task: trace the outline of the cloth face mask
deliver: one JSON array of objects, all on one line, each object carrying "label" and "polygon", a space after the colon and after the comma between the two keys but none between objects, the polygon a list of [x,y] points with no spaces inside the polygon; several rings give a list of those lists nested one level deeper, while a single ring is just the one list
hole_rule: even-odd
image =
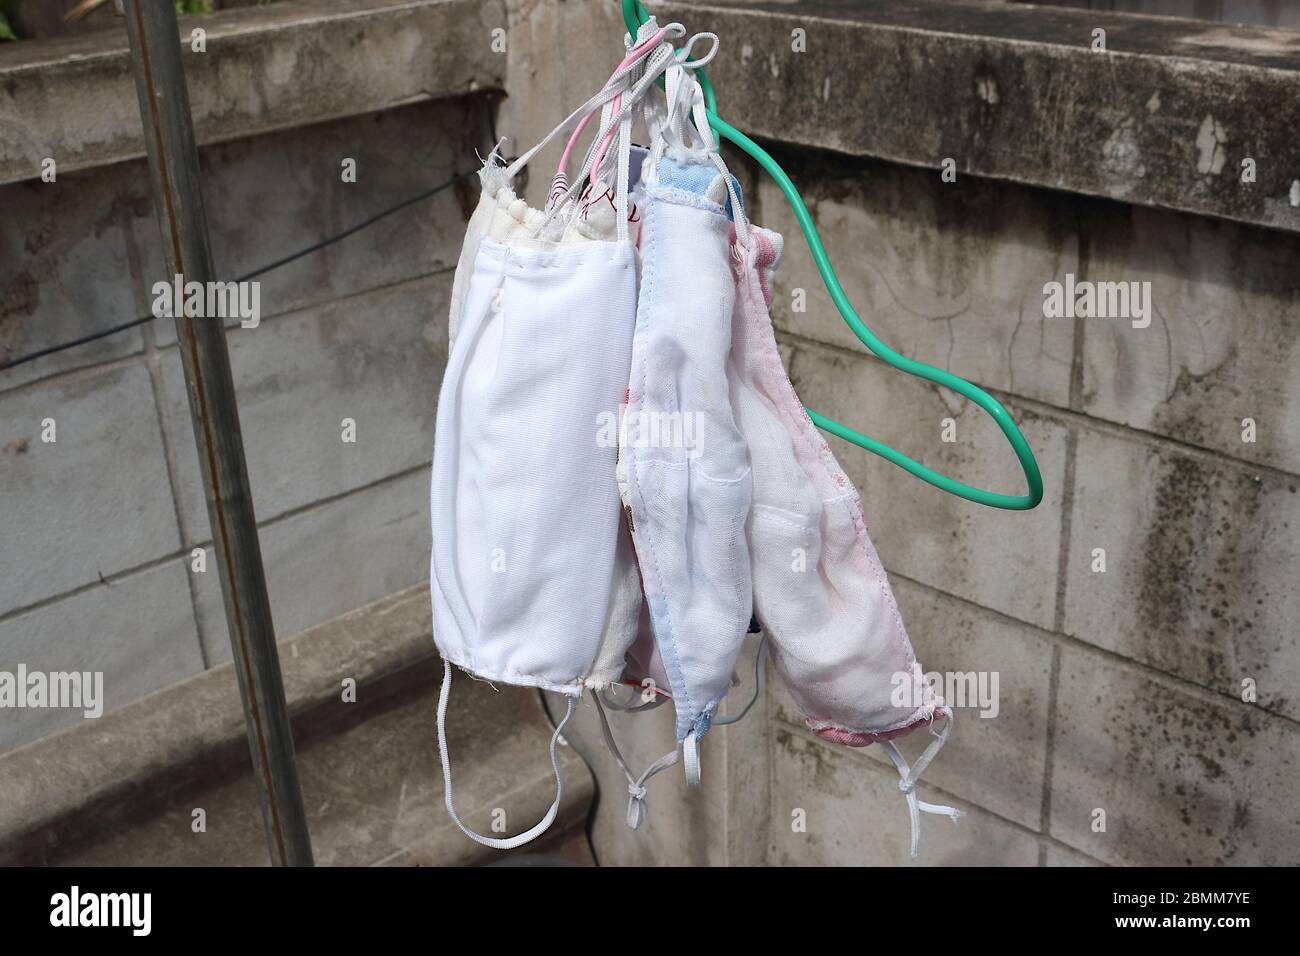
[{"label": "cloth face mask", "polygon": [[[600,422],[617,416],[628,378],[637,296],[636,253],[628,236],[626,187],[632,110],[673,55],[665,43],[650,51],[643,77],[634,69],[614,81],[508,170],[491,159],[481,174],[484,194],[472,219],[454,286],[451,324],[456,333],[439,397],[431,488],[431,593],[435,640],[445,662],[438,723],[448,812],[466,834],[485,845],[511,849],[543,833],[558,812],[562,789],[553,736],[550,752],[557,777],[557,797],[544,819],[527,832],[508,839],[482,837],[461,824],[453,805],[444,722],[453,664],[484,680],[548,689],[570,697],[562,728],[593,673],[611,603],[621,510],[615,473],[616,441],[601,441]],[[616,135],[615,164],[609,209],[580,217],[571,203],[558,203],[549,215],[529,208],[506,185],[539,148],[583,115],[621,93],[624,105],[608,119]]]},{"label": "cloth face mask", "polygon": [[[729,222],[723,201],[738,196],[711,140],[694,149],[661,137],[643,173],[646,200],[641,227],[642,270],[624,426],[620,434],[619,479],[631,526],[654,637],[676,711],[676,735],[683,752],[688,782],[699,782],[698,748],[729,685],[752,608],[748,549],[744,532],[752,492],[748,453],[733,416],[725,377],[735,291],[729,263]],[[677,65],[668,70],[669,117],[678,91],[689,85],[703,108],[698,85]]]},{"label": "cloth face mask", "polygon": [[[733,242],[736,295],[728,380],[737,422],[749,448],[753,469],[753,501],[747,529],[756,613],[770,641],[773,663],[814,734],[826,740],[859,748],[880,742],[898,768],[912,819],[912,856],[918,851],[920,811],[959,816],[959,811],[920,802],[913,793],[917,777],[941,747],[951,725],[952,712],[923,679],[883,568],[868,534],[859,495],[804,410],[785,372],[770,321],[771,279],[783,248],[780,235],[751,225],[749,248]],[[891,740],[932,723],[937,716],[946,718],[943,731],[910,769]],[[911,692],[900,702],[898,688]]]}]

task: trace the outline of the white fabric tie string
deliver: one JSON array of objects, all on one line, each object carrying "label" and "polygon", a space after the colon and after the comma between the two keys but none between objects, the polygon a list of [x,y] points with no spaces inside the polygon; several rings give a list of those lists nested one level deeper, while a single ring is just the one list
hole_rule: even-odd
[{"label": "white fabric tie string", "polygon": [[675,750],[661,757],[653,763],[638,777],[634,776],[615,741],[599,694],[593,691],[592,695],[595,702],[605,743],[624,773],[628,786],[629,800],[627,816],[627,823],[630,828],[637,829],[644,820],[646,814],[645,799],[647,795],[646,783],[651,777],[676,763],[680,754]]},{"label": "white fabric tie string", "polygon": [[893,741],[882,741],[881,746],[889,756],[900,774],[899,789],[906,795],[911,825],[911,858],[916,859],[919,853],[920,835],[920,812],[947,816],[956,824],[957,820],[964,815],[963,811],[949,806],[932,804],[919,800],[915,792],[915,787],[920,775],[937,754],[946,741],[952,726],[952,711],[945,706],[940,712],[946,719],[943,731],[932,733],[935,737],[911,768]]}]

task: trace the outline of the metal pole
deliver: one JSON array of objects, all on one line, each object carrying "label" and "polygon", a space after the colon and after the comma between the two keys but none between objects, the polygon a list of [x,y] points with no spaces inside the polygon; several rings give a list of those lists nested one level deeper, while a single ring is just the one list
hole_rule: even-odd
[{"label": "metal pole", "polygon": [[[311,866],[312,858],[262,561],[223,323],[220,318],[193,318],[177,303],[175,320],[236,671],[272,862],[276,865]],[[169,280],[176,275],[202,283],[215,280],[201,189],[197,154],[174,4],[168,0],[126,0],[124,7],[154,196],[161,227]]]}]

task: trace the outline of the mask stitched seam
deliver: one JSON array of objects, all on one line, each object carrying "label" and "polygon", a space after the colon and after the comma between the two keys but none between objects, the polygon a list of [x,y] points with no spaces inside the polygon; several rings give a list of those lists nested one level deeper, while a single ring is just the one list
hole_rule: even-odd
[{"label": "mask stitched seam", "polygon": [[519,685],[518,679],[523,679],[529,686],[542,686],[546,689],[567,694],[572,690],[581,690],[584,685],[583,679],[578,678],[561,681],[542,675],[529,673],[508,667],[497,671],[481,668],[473,662],[472,655],[440,652],[443,658],[463,670],[472,678],[506,684]]}]

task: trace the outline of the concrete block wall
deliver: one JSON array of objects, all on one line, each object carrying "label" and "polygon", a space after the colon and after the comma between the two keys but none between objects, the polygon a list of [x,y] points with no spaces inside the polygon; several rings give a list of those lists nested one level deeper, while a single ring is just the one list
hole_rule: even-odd
[{"label": "concrete block wall", "polygon": [[[284,637],[427,579],[427,475],[438,385],[446,358],[446,302],[474,189],[448,189],[352,237],[261,278],[261,325],[227,332],[276,631]],[[0,374],[0,670],[104,670],[105,707],[110,709],[228,659],[230,652],[174,327],[159,320]],[[488,98],[471,94],[209,146],[200,151],[215,264],[223,275],[244,274],[475,166],[474,150],[487,144]],[[135,161],[60,175],[55,184],[27,181],[0,187],[0,353],[9,359],[150,313],[152,284],[165,276],[145,164]],[[0,725],[0,753],[81,719],[70,710],[5,710]],[[341,182],[342,158],[357,159],[358,182]],[[356,420],[356,444],[341,441],[343,418]],[[193,572],[191,554],[206,548],[207,571]],[[56,442],[40,440],[45,418],[56,421]]]},{"label": "concrete block wall", "polygon": [[[926,820],[922,863],[1293,864],[1300,859],[1300,812],[1289,795],[1300,775],[1300,735],[1293,688],[1300,677],[1300,613],[1293,586],[1300,556],[1300,474],[1296,326],[1300,313],[1299,238],[1260,229],[973,179],[944,184],[938,173],[790,149],[779,155],[808,199],[846,289],[868,325],[906,354],[953,370],[991,389],[1022,424],[1045,476],[1045,502],[1030,514],[999,513],[941,494],[851,445],[832,443],[863,496],[868,521],[925,669],[999,673],[1000,699],[996,718],[959,708],[954,737],[924,777],[929,797],[970,811],[956,830],[939,817]],[[830,304],[781,195],[763,181],[757,219],[789,237],[773,312],[792,379],[805,403],[966,481],[1011,492],[1021,486],[1013,456],[980,410],[864,356]],[[896,862],[905,843],[906,818],[889,765],[872,752],[848,754],[810,738],[780,689],[774,690],[771,835],[775,862]],[[1043,285],[1070,272],[1079,279],[1150,281],[1155,319],[1143,330],[1122,319],[1044,319]],[[793,807],[807,809],[807,833],[790,832]],[[1242,419],[1257,421],[1258,442],[1242,442]],[[945,417],[956,420],[956,443],[940,440]],[[914,756],[926,741],[918,734],[901,745]],[[806,292],[807,311],[795,312],[796,289]],[[1242,700],[1246,681],[1254,682],[1258,700]]]},{"label": "concrete block wall", "polygon": [[[1300,776],[1296,580],[1300,493],[1300,384],[1295,344],[1300,303],[1296,234],[966,176],[944,184],[936,171],[772,143],[807,198],[847,290],[871,328],[904,353],[962,374],[995,393],[1024,427],[1047,482],[1044,504],[1029,514],[998,513],[946,496],[843,442],[831,443],[862,493],[871,529],[925,668],[999,675],[998,716],[962,707],[952,741],[924,776],[921,797],[966,809],[961,825],[925,818],[922,864],[1295,863],[1300,856],[1300,816],[1291,795]],[[445,193],[346,242],[264,278],[262,327],[228,333],[277,628],[285,635],[422,580],[427,573],[426,475],[438,378],[446,358],[445,301],[473,189]],[[228,652],[215,576],[190,572],[190,550],[206,545],[206,521],[171,328],[160,321],[0,375],[0,648],[36,668],[84,668],[102,660],[111,707],[220,662]],[[907,863],[907,816],[893,769],[872,749],[851,752],[812,739],[772,673],[768,692],[745,722],[712,735],[704,754],[705,788],[689,791],[672,772],[655,779],[645,828],[625,828],[626,789],[587,704],[565,736],[595,768],[599,796],[590,836],[601,863]],[[472,163],[472,147],[487,143],[485,99],[472,95],[205,147],[203,172],[219,268],[236,274],[337,230]],[[143,163],[60,175],[58,190],[30,181],[0,187],[0,355],[20,355],[148,312],[147,286],[162,266]],[[998,431],[979,410],[867,357],[830,306],[778,192],[745,161],[728,152],[756,220],[788,237],[773,313],[791,377],[805,402],[968,482],[1015,493],[1022,479]],[[618,58],[621,21],[615,4],[516,1],[483,5],[473,31],[507,27],[508,94],[498,131],[525,149],[599,85]],[[1065,278],[1151,281],[1155,313],[1149,329],[1114,320],[1043,319],[1043,284]],[[641,718],[612,718],[625,755],[643,767],[671,744],[663,710]],[[64,711],[6,712],[0,751],[76,720]],[[538,156],[526,193],[535,203],[544,195],[558,147]],[[360,184],[338,182],[339,156],[360,157]],[[343,416],[358,420],[358,444],[338,441]],[[57,418],[59,442],[39,441],[42,418]],[[751,648],[730,710],[744,704]],[[1241,442],[1245,417],[1257,421],[1257,442]],[[955,420],[957,442],[940,441],[944,418]],[[1256,682],[1257,702],[1241,700],[1245,679]],[[1106,572],[1092,571],[1096,548],[1106,551]]]},{"label": "concrete block wall", "polygon": [[[862,493],[870,526],[922,664],[929,671],[998,674],[997,716],[961,707],[951,741],[922,778],[921,798],[965,809],[961,824],[924,816],[921,865],[1293,864],[1300,860],[1300,814],[1291,795],[1300,773],[1294,689],[1300,676],[1300,612],[1293,587],[1300,562],[1300,345],[1300,237],[1284,232],[968,176],[944,184],[939,172],[765,141],[802,189],[849,296],[872,329],[903,354],[955,371],[994,393],[1021,425],[1045,475],[1046,499],[1031,513],[998,512],[953,498],[836,438],[831,445]],[[644,829],[627,830],[622,773],[606,752],[594,713],[584,708],[567,734],[594,767],[601,792],[591,836],[601,863],[907,864],[908,818],[894,769],[875,748],[853,752],[812,738],[773,671],[765,700],[743,724],[719,729],[705,745],[704,788],[689,791],[671,771],[652,783]],[[790,375],[805,403],[968,483],[1016,494],[1024,487],[1014,456],[987,416],[958,397],[889,369],[865,352],[831,305],[782,196],[745,158],[727,151],[757,222],[786,235],[773,315]],[[591,37],[614,37],[622,27],[613,5],[513,4],[511,35],[554,55],[512,54],[510,77],[529,76],[503,107],[502,124],[526,148],[604,78],[587,54]],[[1044,284],[1075,279],[1150,282],[1154,313],[1148,329],[1123,320],[1044,318]],[[628,762],[643,768],[671,743],[669,726],[657,711],[643,717],[610,716]],[[708,29],[722,4],[704,2],[694,19],[684,2],[671,11],[691,29]],[[542,197],[553,162],[542,159],[527,194]],[[723,709],[741,707],[751,684],[744,664],[741,684]],[[918,733],[900,745],[913,758],[927,740]],[[1243,418],[1256,420],[1256,442],[1242,442]],[[945,418],[956,421],[956,442],[940,440]],[[1105,549],[1106,571],[1092,571],[1097,548]],[[1242,701],[1246,680],[1255,682],[1256,702]],[[736,57],[737,38],[727,36],[722,55]],[[756,37],[782,33],[756,22]]]}]

